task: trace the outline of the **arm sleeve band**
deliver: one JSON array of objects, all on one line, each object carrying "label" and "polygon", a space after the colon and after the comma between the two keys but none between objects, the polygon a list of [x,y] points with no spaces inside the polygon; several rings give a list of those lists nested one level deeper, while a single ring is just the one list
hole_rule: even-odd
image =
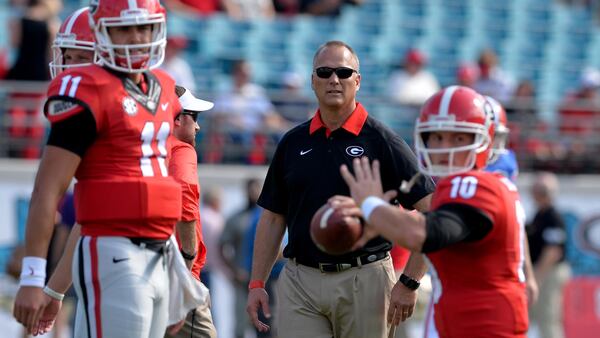
[{"label": "arm sleeve band", "polygon": [[81,157],[85,154],[86,150],[92,145],[96,138],[97,134],[96,127],[96,123],[92,113],[89,109],[85,109],[80,113],[76,114],[66,119],[53,123],[50,132],[47,144],[65,149],[74,153]]},{"label": "arm sleeve band", "polygon": [[430,212],[426,214],[426,239],[422,249],[422,253],[432,252],[460,242],[476,241],[482,239],[491,231],[493,224],[489,216],[485,214],[482,210],[463,204],[447,204],[434,211]]}]

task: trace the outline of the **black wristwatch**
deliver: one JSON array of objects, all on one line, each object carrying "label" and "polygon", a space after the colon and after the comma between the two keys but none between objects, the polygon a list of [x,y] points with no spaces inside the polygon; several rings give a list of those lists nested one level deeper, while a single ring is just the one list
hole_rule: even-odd
[{"label": "black wristwatch", "polygon": [[195,259],[197,255],[198,252],[197,251],[192,254],[189,254],[184,251],[185,250],[180,250],[181,253],[184,259],[190,261]]},{"label": "black wristwatch", "polygon": [[403,285],[409,289],[413,290],[417,290],[419,288],[420,284],[420,282],[402,273],[399,279],[399,280]]}]

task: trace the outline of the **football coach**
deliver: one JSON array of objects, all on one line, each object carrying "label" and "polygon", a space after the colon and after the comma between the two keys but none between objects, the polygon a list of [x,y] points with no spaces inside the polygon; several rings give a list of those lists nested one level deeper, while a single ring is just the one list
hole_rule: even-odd
[{"label": "football coach", "polygon": [[[268,331],[270,327],[258,319],[259,307],[267,318],[271,316],[264,284],[277,257],[283,236],[287,227],[289,239],[283,253],[288,261],[280,276],[277,288],[277,307],[275,315],[275,324],[280,336],[313,338],[340,337],[348,338],[387,337],[393,334],[393,325],[411,316],[416,300],[416,290],[427,267],[421,254],[412,255],[403,274],[398,282],[388,253],[393,245],[379,236],[359,250],[338,256],[329,255],[317,248],[310,238],[310,221],[315,212],[333,195],[349,195],[349,190],[339,172],[340,165],[345,164],[350,168],[353,158],[365,156],[372,160],[377,159],[381,162],[381,174],[384,191],[398,188],[403,180],[408,180],[418,172],[415,155],[401,138],[379,121],[369,116],[367,110],[355,98],[361,82],[358,57],[350,46],[340,41],[329,41],[318,48],[313,58],[312,87],[318,101],[318,109],[313,118],[287,132],[278,145],[267,175],[258,203],[264,210],[260,219],[255,239],[253,261],[247,308],[252,323],[260,332]],[[399,194],[398,201],[404,208],[428,211],[434,185],[431,178],[421,176],[408,194]]]}]

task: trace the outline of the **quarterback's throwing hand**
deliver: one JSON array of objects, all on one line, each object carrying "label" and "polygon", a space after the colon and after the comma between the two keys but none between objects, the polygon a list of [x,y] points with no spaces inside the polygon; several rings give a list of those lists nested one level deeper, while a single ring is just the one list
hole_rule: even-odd
[{"label": "quarterback's throwing hand", "polygon": [[378,160],[374,160],[371,166],[367,157],[363,157],[360,159],[354,159],[353,163],[354,175],[352,175],[346,165],[342,165],[340,168],[341,175],[348,186],[352,197],[356,202],[359,207],[367,197],[372,196],[383,198],[384,200],[388,200],[396,196],[396,191],[388,191],[384,195],[380,175],[380,164]]},{"label": "quarterback's throwing hand", "polygon": [[353,166],[354,174],[353,176],[346,165],[342,165],[340,168],[341,175],[349,187],[352,197],[359,206],[367,197],[371,196],[382,197],[383,193],[380,177],[379,168],[379,161],[374,160],[371,168],[368,157],[363,157],[360,159],[357,158],[353,160]]}]

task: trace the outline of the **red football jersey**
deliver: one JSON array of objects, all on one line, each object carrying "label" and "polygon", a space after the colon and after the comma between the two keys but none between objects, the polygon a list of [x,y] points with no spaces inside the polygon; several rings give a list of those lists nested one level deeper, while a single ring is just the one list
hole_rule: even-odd
[{"label": "red football jersey", "polygon": [[62,73],[50,83],[45,113],[52,124],[82,112],[84,107],[91,111],[95,120],[97,133],[95,141],[86,151],[76,172],[75,198],[76,218],[82,226],[82,235],[139,237],[161,239],[166,239],[173,233],[174,227],[181,214],[181,186],[168,175],[168,164],[174,117],[181,109],[174,88],[174,81],[163,72],[155,71],[144,73],[144,82],[147,88],[146,94],[128,78],[120,77],[99,66],[93,65],[73,69]]},{"label": "red football jersey", "polygon": [[443,205],[453,203],[465,204],[480,209],[492,219],[493,226],[490,232],[481,240],[470,242],[462,242],[426,255],[434,266],[434,279],[435,325],[441,337],[524,337],[528,327],[527,302],[524,282],[525,278],[523,270],[524,254],[524,226],[525,216],[516,187],[510,181],[499,174],[476,171],[469,172],[444,178],[438,184],[432,200],[432,211]]},{"label": "red football jersey", "polygon": [[[206,260],[206,248],[203,240],[201,222],[199,211],[199,206],[200,188],[197,175],[197,155],[193,146],[174,138],[172,150],[172,157],[169,163],[169,172],[172,177],[181,184],[182,192],[182,215],[181,219],[184,221],[196,221],[196,239],[198,252],[192,267],[192,273],[199,281],[201,270],[205,264]],[[181,243],[178,236],[177,235],[178,242]]]}]

